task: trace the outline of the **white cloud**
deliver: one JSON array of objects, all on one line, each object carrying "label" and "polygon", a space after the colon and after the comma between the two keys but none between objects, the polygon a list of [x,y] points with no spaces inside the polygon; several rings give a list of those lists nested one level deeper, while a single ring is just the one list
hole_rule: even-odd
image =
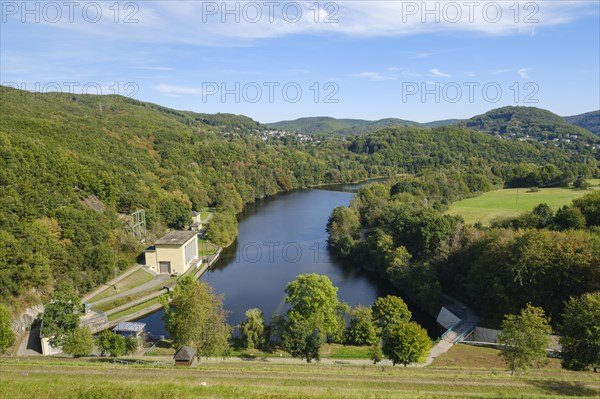
[{"label": "white cloud", "polygon": [[433,68],[429,70],[434,76],[442,77],[446,78],[450,78],[452,76],[449,74],[441,72],[438,68]]},{"label": "white cloud", "polygon": [[504,74],[511,71],[509,70],[511,69],[498,69],[494,71],[493,70],[492,75],[499,75]]},{"label": "white cloud", "polygon": [[179,86],[164,84],[160,84],[153,87],[158,91],[163,94],[170,96],[193,95],[201,95],[204,93],[202,88],[186,86]]},{"label": "white cloud", "polygon": [[522,68],[517,71],[519,75],[522,79],[530,79],[530,77],[528,74],[529,68]]},{"label": "white cloud", "polygon": [[[329,3],[331,8],[315,10],[313,1],[277,2],[275,6],[266,6],[259,2],[245,1],[235,2],[239,15],[224,14],[224,2],[164,1],[140,2],[134,17],[138,23],[114,23],[111,3],[100,2],[103,18],[97,23],[90,23],[80,19],[70,23],[67,17],[56,23],[45,23],[49,28],[58,28],[122,41],[158,43],[180,43],[196,45],[219,45],[248,46],[255,40],[293,35],[320,35],[333,33],[354,37],[409,36],[445,32],[462,32],[492,35],[530,35],[536,30],[551,26],[570,23],[583,16],[598,15],[597,3],[583,0],[563,1],[537,0],[535,10],[527,9],[515,23],[513,2],[450,2],[460,8],[460,17],[456,21],[456,13],[442,1],[431,2],[427,7],[437,7],[434,15],[425,13],[425,2],[401,1],[358,0],[345,2]],[[417,53],[416,58],[431,56],[431,52]],[[256,6],[260,6],[259,19],[255,18]],[[528,23],[525,17],[533,18],[538,22]],[[501,16],[499,20],[492,19],[496,14]],[[130,14],[123,12],[122,19]]]},{"label": "white cloud", "polygon": [[357,74],[353,75],[354,76],[362,78],[366,78],[367,80],[374,81],[379,81],[396,80],[396,78],[392,76],[384,75],[378,72],[362,72]]}]

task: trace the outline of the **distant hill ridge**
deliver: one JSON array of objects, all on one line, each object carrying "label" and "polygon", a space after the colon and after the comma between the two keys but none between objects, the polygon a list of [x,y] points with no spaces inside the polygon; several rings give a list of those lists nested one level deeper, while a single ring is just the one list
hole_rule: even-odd
[{"label": "distant hill ridge", "polygon": [[564,118],[546,110],[534,107],[514,107],[510,106],[495,109],[459,123],[462,126],[482,131],[489,134],[506,138],[510,137],[531,138],[543,141],[550,140],[554,141],[565,140],[572,140],[598,142],[598,137],[588,130],[568,123]]},{"label": "distant hill ridge", "polygon": [[596,136],[600,136],[600,110],[596,110],[598,111],[594,111],[577,115],[565,117],[564,119],[569,123],[580,127],[588,130],[595,134]]},{"label": "distant hill ridge", "polygon": [[430,128],[457,124],[463,126],[483,131],[489,134],[502,136],[506,134],[529,136],[543,140],[558,138],[566,138],[573,134],[592,140],[596,139],[590,133],[600,135],[600,110],[570,117],[561,117],[549,111],[533,107],[515,107],[509,106],[491,110],[485,113],[466,120],[456,119],[448,119],[422,123],[396,118],[387,118],[378,120],[348,119],[339,119],[331,117],[306,117],[293,120],[283,121],[266,124],[270,128],[307,134],[341,135],[345,136],[369,134],[385,127],[425,127]]},{"label": "distant hill ridge", "polygon": [[395,126],[406,127],[413,127],[422,126],[417,122],[394,118],[388,118],[374,121],[358,119],[338,119],[330,117],[306,117],[290,121],[283,121],[272,123],[267,125],[272,128],[307,134],[350,135],[356,135],[367,134],[381,129],[387,127]]}]

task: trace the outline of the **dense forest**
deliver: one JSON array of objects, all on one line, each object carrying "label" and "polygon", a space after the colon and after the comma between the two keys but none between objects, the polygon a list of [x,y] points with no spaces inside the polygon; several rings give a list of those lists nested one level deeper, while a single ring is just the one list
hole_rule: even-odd
[{"label": "dense forest", "polygon": [[386,127],[418,127],[422,125],[416,122],[395,118],[388,118],[374,121],[357,119],[340,119],[329,117],[307,117],[289,121],[283,121],[267,124],[271,128],[301,133],[308,134],[320,134],[349,136],[356,135],[369,134]]},{"label": "dense forest", "polygon": [[571,124],[561,117],[549,111],[533,107],[527,107],[509,106],[492,110],[484,114],[480,115],[459,123],[459,125],[483,131],[490,134],[505,137],[517,136],[522,137],[524,136],[543,141],[547,140],[562,139],[569,139],[573,136],[583,144],[587,143],[598,142],[598,137],[589,130],[580,127],[575,124]]},{"label": "dense forest", "polygon": [[534,176],[542,184],[561,184],[577,177],[597,174],[597,162],[594,157],[532,143],[498,140],[486,134],[459,127],[421,128],[387,128],[370,135],[353,138],[331,137],[304,142],[292,134],[282,138],[264,140],[260,133],[265,128],[247,117],[225,114],[210,115],[175,110],[118,96],[71,95],[56,93],[39,94],[1,87],[0,92],[0,271],[0,293],[3,300],[17,306],[34,303],[47,296],[59,285],[67,285],[82,293],[104,281],[113,273],[116,264],[121,270],[131,265],[143,247],[126,229],[127,214],[144,208],[149,232],[147,244],[171,228],[186,228],[190,210],[208,206],[217,207],[217,214],[211,224],[208,237],[220,245],[229,245],[235,237],[237,225],[235,216],[246,203],[280,192],[319,184],[358,181],[373,177],[423,173],[427,170],[436,170],[423,185],[440,180],[443,174],[461,176],[448,185],[438,184],[430,199],[444,204],[515,180],[514,184],[530,184],[527,180],[514,179],[521,173]]},{"label": "dense forest", "polygon": [[595,134],[595,135],[600,136],[600,110],[567,117],[563,118],[569,123],[580,127],[588,130]]},{"label": "dense forest", "polygon": [[482,317],[486,324],[497,327],[505,314],[515,314],[527,304],[543,307],[554,323],[560,322],[564,304],[569,298],[600,290],[600,192],[593,192],[558,210],[553,210],[544,204],[517,218],[496,221],[491,228],[465,225],[460,217],[445,214],[447,198],[456,198],[466,194],[460,189],[466,186],[459,175],[447,176],[441,173],[436,180],[431,171],[413,177],[403,178],[384,184],[369,185],[359,191],[349,206],[336,208],[328,221],[329,243],[337,254],[361,267],[376,271],[405,292],[424,309],[435,315],[444,301],[443,294],[450,294],[470,304]]},{"label": "dense forest", "polygon": [[426,123],[421,123],[395,118],[389,118],[372,121],[357,119],[339,119],[328,117],[310,117],[272,123],[267,125],[272,128],[307,134],[318,134],[351,136],[370,134],[387,127],[423,127],[430,128],[455,125],[477,129],[489,134],[509,138],[515,137],[541,141],[564,138],[569,139],[571,135],[580,136],[584,143],[599,142],[590,132],[596,135],[600,135],[600,111],[596,111],[567,117],[561,117],[549,111],[533,107],[520,107],[510,106],[492,110],[465,120],[455,119],[439,120]]}]

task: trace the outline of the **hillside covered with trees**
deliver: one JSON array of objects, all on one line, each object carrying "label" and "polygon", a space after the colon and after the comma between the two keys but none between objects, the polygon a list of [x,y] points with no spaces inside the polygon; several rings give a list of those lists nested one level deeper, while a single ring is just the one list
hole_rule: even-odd
[{"label": "hillside covered with trees", "polygon": [[354,264],[377,272],[405,292],[424,309],[435,315],[443,301],[443,292],[470,304],[488,325],[497,327],[505,314],[515,314],[529,303],[543,308],[556,326],[561,321],[565,302],[571,298],[600,290],[600,192],[593,192],[573,201],[572,205],[554,211],[544,204],[517,218],[497,222],[491,227],[465,225],[460,217],[445,214],[445,202],[460,195],[460,178],[440,175],[434,180],[434,174],[424,173],[415,177],[405,178],[385,184],[373,184],[360,189],[349,206],[334,209],[328,223],[329,243],[335,252]]},{"label": "hillside covered with trees", "polygon": [[600,136],[600,110],[582,114],[570,116],[563,118],[569,123],[575,125],[588,130],[595,134],[595,135]]},{"label": "hillside covered with trees", "polygon": [[[208,115],[175,110],[118,96],[71,95],[54,93],[39,94],[2,87],[0,95],[0,185],[4,194],[0,197],[0,287],[3,300],[14,305],[35,303],[48,296],[59,285],[69,286],[81,294],[103,282],[114,273],[115,263],[122,270],[132,264],[143,247],[127,231],[123,220],[136,209],[145,209],[150,242],[167,230],[187,227],[190,210],[213,205],[217,210],[208,237],[224,247],[235,239],[237,226],[236,215],[246,203],[280,192],[319,184],[357,181],[375,177],[417,173],[433,170],[461,176],[454,184],[437,186],[441,203],[502,185],[513,177],[515,165],[525,165],[548,181],[576,179],[576,175],[590,176],[597,172],[596,159],[533,143],[498,140],[486,134],[454,126],[431,129],[413,128],[389,128],[358,138],[331,137],[318,141],[305,142],[289,137],[265,141],[260,137],[261,125],[247,117],[225,114]],[[430,181],[437,181],[439,176],[434,173]]]},{"label": "hillside covered with trees", "polygon": [[289,121],[282,121],[268,124],[268,127],[289,131],[307,134],[320,134],[349,136],[367,134],[371,133],[383,128],[395,126],[398,127],[415,127],[422,126],[417,122],[410,121],[396,118],[388,118],[374,121],[357,119],[340,119],[329,117],[307,117]]},{"label": "hillside covered with trees", "polygon": [[544,142],[550,142],[561,145],[570,144],[577,150],[581,150],[586,144],[599,143],[598,137],[588,130],[569,123],[563,118],[549,111],[533,107],[508,106],[492,110],[481,115],[476,116],[460,123],[460,125],[485,132],[489,134],[505,138],[528,139],[533,139]]}]

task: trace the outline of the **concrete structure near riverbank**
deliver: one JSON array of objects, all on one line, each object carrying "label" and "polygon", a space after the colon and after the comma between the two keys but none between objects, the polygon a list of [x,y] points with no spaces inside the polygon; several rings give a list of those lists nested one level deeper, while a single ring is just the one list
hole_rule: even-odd
[{"label": "concrete structure near riverbank", "polygon": [[183,274],[192,267],[197,267],[201,261],[198,257],[198,244],[196,231],[172,231],[155,242],[154,246],[149,247],[145,252],[145,263],[155,272],[161,274],[165,273],[170,274]]}]

